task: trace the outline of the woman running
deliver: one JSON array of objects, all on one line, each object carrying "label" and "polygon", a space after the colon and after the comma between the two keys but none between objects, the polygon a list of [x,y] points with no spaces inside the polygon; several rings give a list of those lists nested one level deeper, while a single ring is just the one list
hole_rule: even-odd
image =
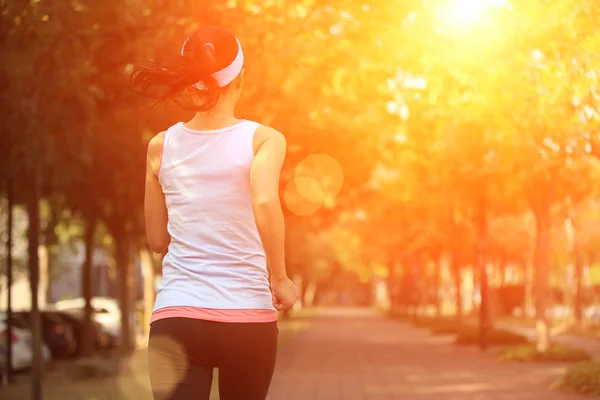
[{"label": "woman running", "polygon": [[[240,43],[232,33],[220,27],[206,27],[189,36],[178,56],[145,62],[133,68],[132,81],[143,93],[189,107],[190,100],[196,115],[188,122],[176,124],[153,138],[148,147],[145,198],[145,214],[148,243],[153,251],[166,254],[163,261],[163,272],[151,321],[149,348],[150,381],[155,399],[196,400],[209,399],[214,368],[219,370],[218,381],[221,400],[265,400],[275,366],[277,343],[277,310],[289,309],[297,300],[297,288],[287,276],[284,259],[284,222],[278,190],[280,174],[286,151],[286,141],[280,132],[255,122],[236,118],[233,111],[243,89],[244,57]],[[270,284],[267,264],[270,268]]]}]

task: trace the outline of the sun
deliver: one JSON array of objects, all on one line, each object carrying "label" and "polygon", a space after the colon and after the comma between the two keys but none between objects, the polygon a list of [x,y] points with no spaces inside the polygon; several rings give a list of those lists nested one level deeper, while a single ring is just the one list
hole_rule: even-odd
[{"label": "sun", "polygon": [[509,6],[509,0],[452,0],[452,4],[450,10],[453,17],[463,22],[469,22],[477,20],[487,7],[505,7]]}]

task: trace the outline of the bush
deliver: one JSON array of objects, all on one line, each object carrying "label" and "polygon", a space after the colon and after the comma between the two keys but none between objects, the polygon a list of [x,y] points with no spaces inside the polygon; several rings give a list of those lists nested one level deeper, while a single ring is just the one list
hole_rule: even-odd
[{"label": "bush", "polygon": [[415,326],[429,329],[432,334],[437,335],[448,335],[457,334],[464,329],[478,329],[473,324],[463,320],[460,324],[455,317],[422,317],[413,322]]},{"label": "bush", "polygon": [[[526,337],[513,332],[501,329],[491,329],[488,334],[487,343],[489,345],[500,345],[498,346],[507,345],[505,346],[514,345],[525,345],[530,343]],[[458,332],[455,343],[459,345],[475,345],[480,343],[480,328],[477,326],[463,326]]]},{"label": "bush", "polygon": [[449,319],[443,319],[436,321],[436,323],[430,325],[430,330],[432,334],[437,335],[449,335],[451,334],[456,335],[461,331],[465,329],[476,329],[473,324],[465,321],[458,323],[456,319],[452,318],[453,319],[447,318]]},{"label": "bush", "polygon": [[455,318],[442,317],[438,318],[427,318],[416,321],[415,325],[420,327],[427,328],[434,334],[456,334],[460,329],[462,325],[459,324]]},{"label": "bush", "polygon": [[412,321],[414,326],[422,328],[429,328],[433,326],[443,319],[441,318],[434,317],[428,316],[418,316]]},{"label": "bush", "polygon": [[529,362],[577,362],[590,360],[591,358],[589,354],[583,350],[558,344],[552,344],[546,352],[538,352],[535,345],[531,344],[505,349],[499,353],[499,360],[504,361]]},{"label": "bush", "polygon": [[429,329],[432,333],[437,335],[450,334],[456,334],[460,327],[455,317],[445,317],[423,316],[414,316],[405,311],[395,310],[391,310],[389,314],[391,318],[409,322],[416,327]]},{"label": "bush", "polygon": [[570,391],[582,394],[597,396],[600,396],[600,362],[590,361],[586,361],[575,365],[567,369],[562,379],[558,383],[558,387]]},{"label": "bush", "polygon": [[389,316],[394,319],[396,319],[404,321],[408,321],[413,317],[405,310],[395,309],[391,309],[389,312]]}]

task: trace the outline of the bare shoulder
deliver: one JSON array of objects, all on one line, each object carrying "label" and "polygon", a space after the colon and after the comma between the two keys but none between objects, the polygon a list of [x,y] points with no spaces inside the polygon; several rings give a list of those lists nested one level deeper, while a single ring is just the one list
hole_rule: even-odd
[{"label": "bare shoulder", "polygon": [[263,125],[259,125],[255,132],[253,140],[253,147],[255,155],[258,150],[267,140],[271,140],[278,143],[284,150],[286,146],[286,141],[285,137],[282,133],[275,129],[271,127]]},{"label": "bare shoulder", "polygon": [[165,137],[166,133],[166,131],[164,131],[159,133],[152,138],[148,144],[148,155],[149,157],[154,156],[159,156],[161,155]]},{"label": "bare shoulder", "polygon": [[166,131],[163,131],[152,138],[148,144],[147,155],[147,168],[148,172],[152,172],[153,176],[157,176],[162,162],[162,157],[163,147]]},{"label": "bare shoulder", "polygon": [[261,125],[256,129],[256,134],[265,138],[266,139],[274,137],[285,140],[285,138],[283,134],[277,130],[271,127],[263,125]]}]

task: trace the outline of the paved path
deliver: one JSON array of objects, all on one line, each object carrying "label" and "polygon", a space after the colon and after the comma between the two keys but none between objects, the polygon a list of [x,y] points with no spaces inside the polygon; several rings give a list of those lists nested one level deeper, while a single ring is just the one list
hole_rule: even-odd
[{"label": "paved path", "polygon": [[[451,344],[449,338],[436,337],[398,321],[388,319],[370,310],[321,310],[308,322],[303,318],[281,324],[283,340],[269,400],[393,400],[397,399],[426,400],[573,400],[582,398],[549,389],[550,384],[561,375],[563,368],[555,366],[500,364],[494,360],[493,353],[485,355],[473,348],[460,348]],[[44,400],[150,400],[145,353],[141,351],[120,366],[118,376],[84,380],[71,378],[69,373],[57,367],[47,373],[44,384]],[[0,390],[0,400],[29,400],[28,375],[23,375],[16,384]]]},{"label": "paved path", "polygon": [[477,349],[457,347],[451,344],[449,338],[435,337],[401,322],[387,319],[370,310],[329,310],[318,313],[308,330],[299,333],[282,347],[269,400],[388,400],[397,399],[460,400],[542,400],[579,399],[583,397],[565,394],[548,387],[561,375],[563,368],[546,365],[499,364],[492,354],[481,354]]}]

